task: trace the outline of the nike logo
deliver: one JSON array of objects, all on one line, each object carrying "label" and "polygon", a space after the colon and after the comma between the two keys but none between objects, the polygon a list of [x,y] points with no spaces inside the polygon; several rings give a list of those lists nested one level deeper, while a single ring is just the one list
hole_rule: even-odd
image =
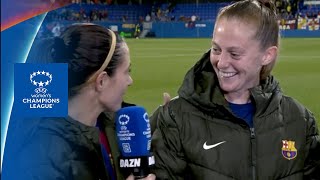
[{"label": "nike logo", "polygon": [[220,145],[226,142],[227,141],[223,141],[212,145],[207,145],[207,143],[206,141],[203,145],[203,149],[208,150],[215,147]]}]

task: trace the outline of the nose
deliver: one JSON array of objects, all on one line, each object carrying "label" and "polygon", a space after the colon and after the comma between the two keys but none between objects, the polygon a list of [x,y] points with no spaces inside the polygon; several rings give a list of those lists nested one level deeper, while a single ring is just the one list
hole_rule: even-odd
[{"label": "nose", "polygon": [[220,55],[217,57],[216,57],[218,62],[217,63],[217,68],[222,69],[227,68],[229,65],[229,61],[227,53],[222,51]]},{"label": "nose", "polygon": [[133,84],[133,80],[131,76],[129,76],[128,85],[129,86]]}]

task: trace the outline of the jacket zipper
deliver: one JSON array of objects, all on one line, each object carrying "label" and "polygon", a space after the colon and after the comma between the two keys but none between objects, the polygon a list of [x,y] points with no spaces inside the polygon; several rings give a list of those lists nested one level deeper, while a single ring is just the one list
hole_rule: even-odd
[{"label": "jacket zipper", "polygon": [[256,154],[255,156],[256,152],[256,146],[255,133],[254,128],[250,128],[250,135],[251,149],[251,153],[252,169],[252,180],[256,180]]}]

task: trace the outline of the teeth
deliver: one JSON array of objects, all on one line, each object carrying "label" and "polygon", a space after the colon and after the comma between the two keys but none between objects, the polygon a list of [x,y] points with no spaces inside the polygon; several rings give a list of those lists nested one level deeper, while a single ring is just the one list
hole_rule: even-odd
[{"label": "teeth", "polygon": [[219,71],[219,75],[222,77],[224,77],[228,78],[233,76],[237,74],[234,72],[231,73],[227,72],[223,72]]}]

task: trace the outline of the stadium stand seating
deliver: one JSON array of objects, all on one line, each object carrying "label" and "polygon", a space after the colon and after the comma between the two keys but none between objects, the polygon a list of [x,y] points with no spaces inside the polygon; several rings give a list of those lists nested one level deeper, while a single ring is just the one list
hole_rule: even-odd
[{"label": "stadium stand seating", "polygon": [[[194,15],[198,17],[200,19],[205,21],[206,20],[214,20],[219,9],[224,6],[228,4],[229,3],[204,3],[202,4],[177,4],[173,11],[169,13],[168,12],[168,16],[174,16],[177,18],[176,19],[181,16],[190,17]],[[161,8],[163,11],[167,8],[168,4],[163,4]]]},{"label": "stadium stand seating", "polygon": [[[211,3],[189,4],[177,4],[168,12],[168,8],[170,4],[166,3],[162,4],[158,7],[152,7],[152,5],[115,5],[93,4],[74,4],[66,8],[67,10],[72,12],[67,13],[66,12],[64,16],[68,16],[76,14],[77,17],[82,9],[88,18],[92,12],[100,13],[106,10],[107,14],[107,18],[102,20],[108,21],[112,21],[131,22],[136,23],[140,20],[145,18],[147,14],[152,14],[153,10],[156,17],[151,19],[154,21],[176,21],[188,19],[192,16],[196,16],[197,20],[208,21],[213,21],[216,17],[216,15],[220,8],[228,4],[227,2],[221,3]],[[301,8],[298,12],[303,15],[315,16],[319,14],[320,10],[320,4],[318,5],[306,5]],[[159,18],[157,14],[159,8],[162,16],[166,16],[163,18]],[[64,8],[57,10],[57,14],[63,14]],[[182,16],[186,19],[181,19]],[[68,19],[67,17],[64,19]]]},{"label": "stadium stand seating", "polygon": [[[138,22],[140,17],[145,18],[146,15],[151,13],[152,9],[152,5],[114,5],[92,4],[74,4],[68,7],[67,6],[68,11],[73,11],[68,15],[80,12],[83,9],[88,17],[92,11],[101,11],[106,10],[108,14],[107,21],[123,21],[123,17],[125,16],[127,22]],[[165,16],[170,17],[175,17],[175,19],[169,19],[171,20],[178,21],[178,18],[182,16],[189,18],[193,15],[197,16],[200,19],[205,21],[208,20],[214,20],[218,10],[222,7],[228,3],[206,3],[204,4],[177,4],[174,9],[170,12],[166,13]],[[163,13],[165,12],[169,4],[163,4],[159,7]],[[57,13],[61,15],[64,10],[64,8],[57,10]]]}]

